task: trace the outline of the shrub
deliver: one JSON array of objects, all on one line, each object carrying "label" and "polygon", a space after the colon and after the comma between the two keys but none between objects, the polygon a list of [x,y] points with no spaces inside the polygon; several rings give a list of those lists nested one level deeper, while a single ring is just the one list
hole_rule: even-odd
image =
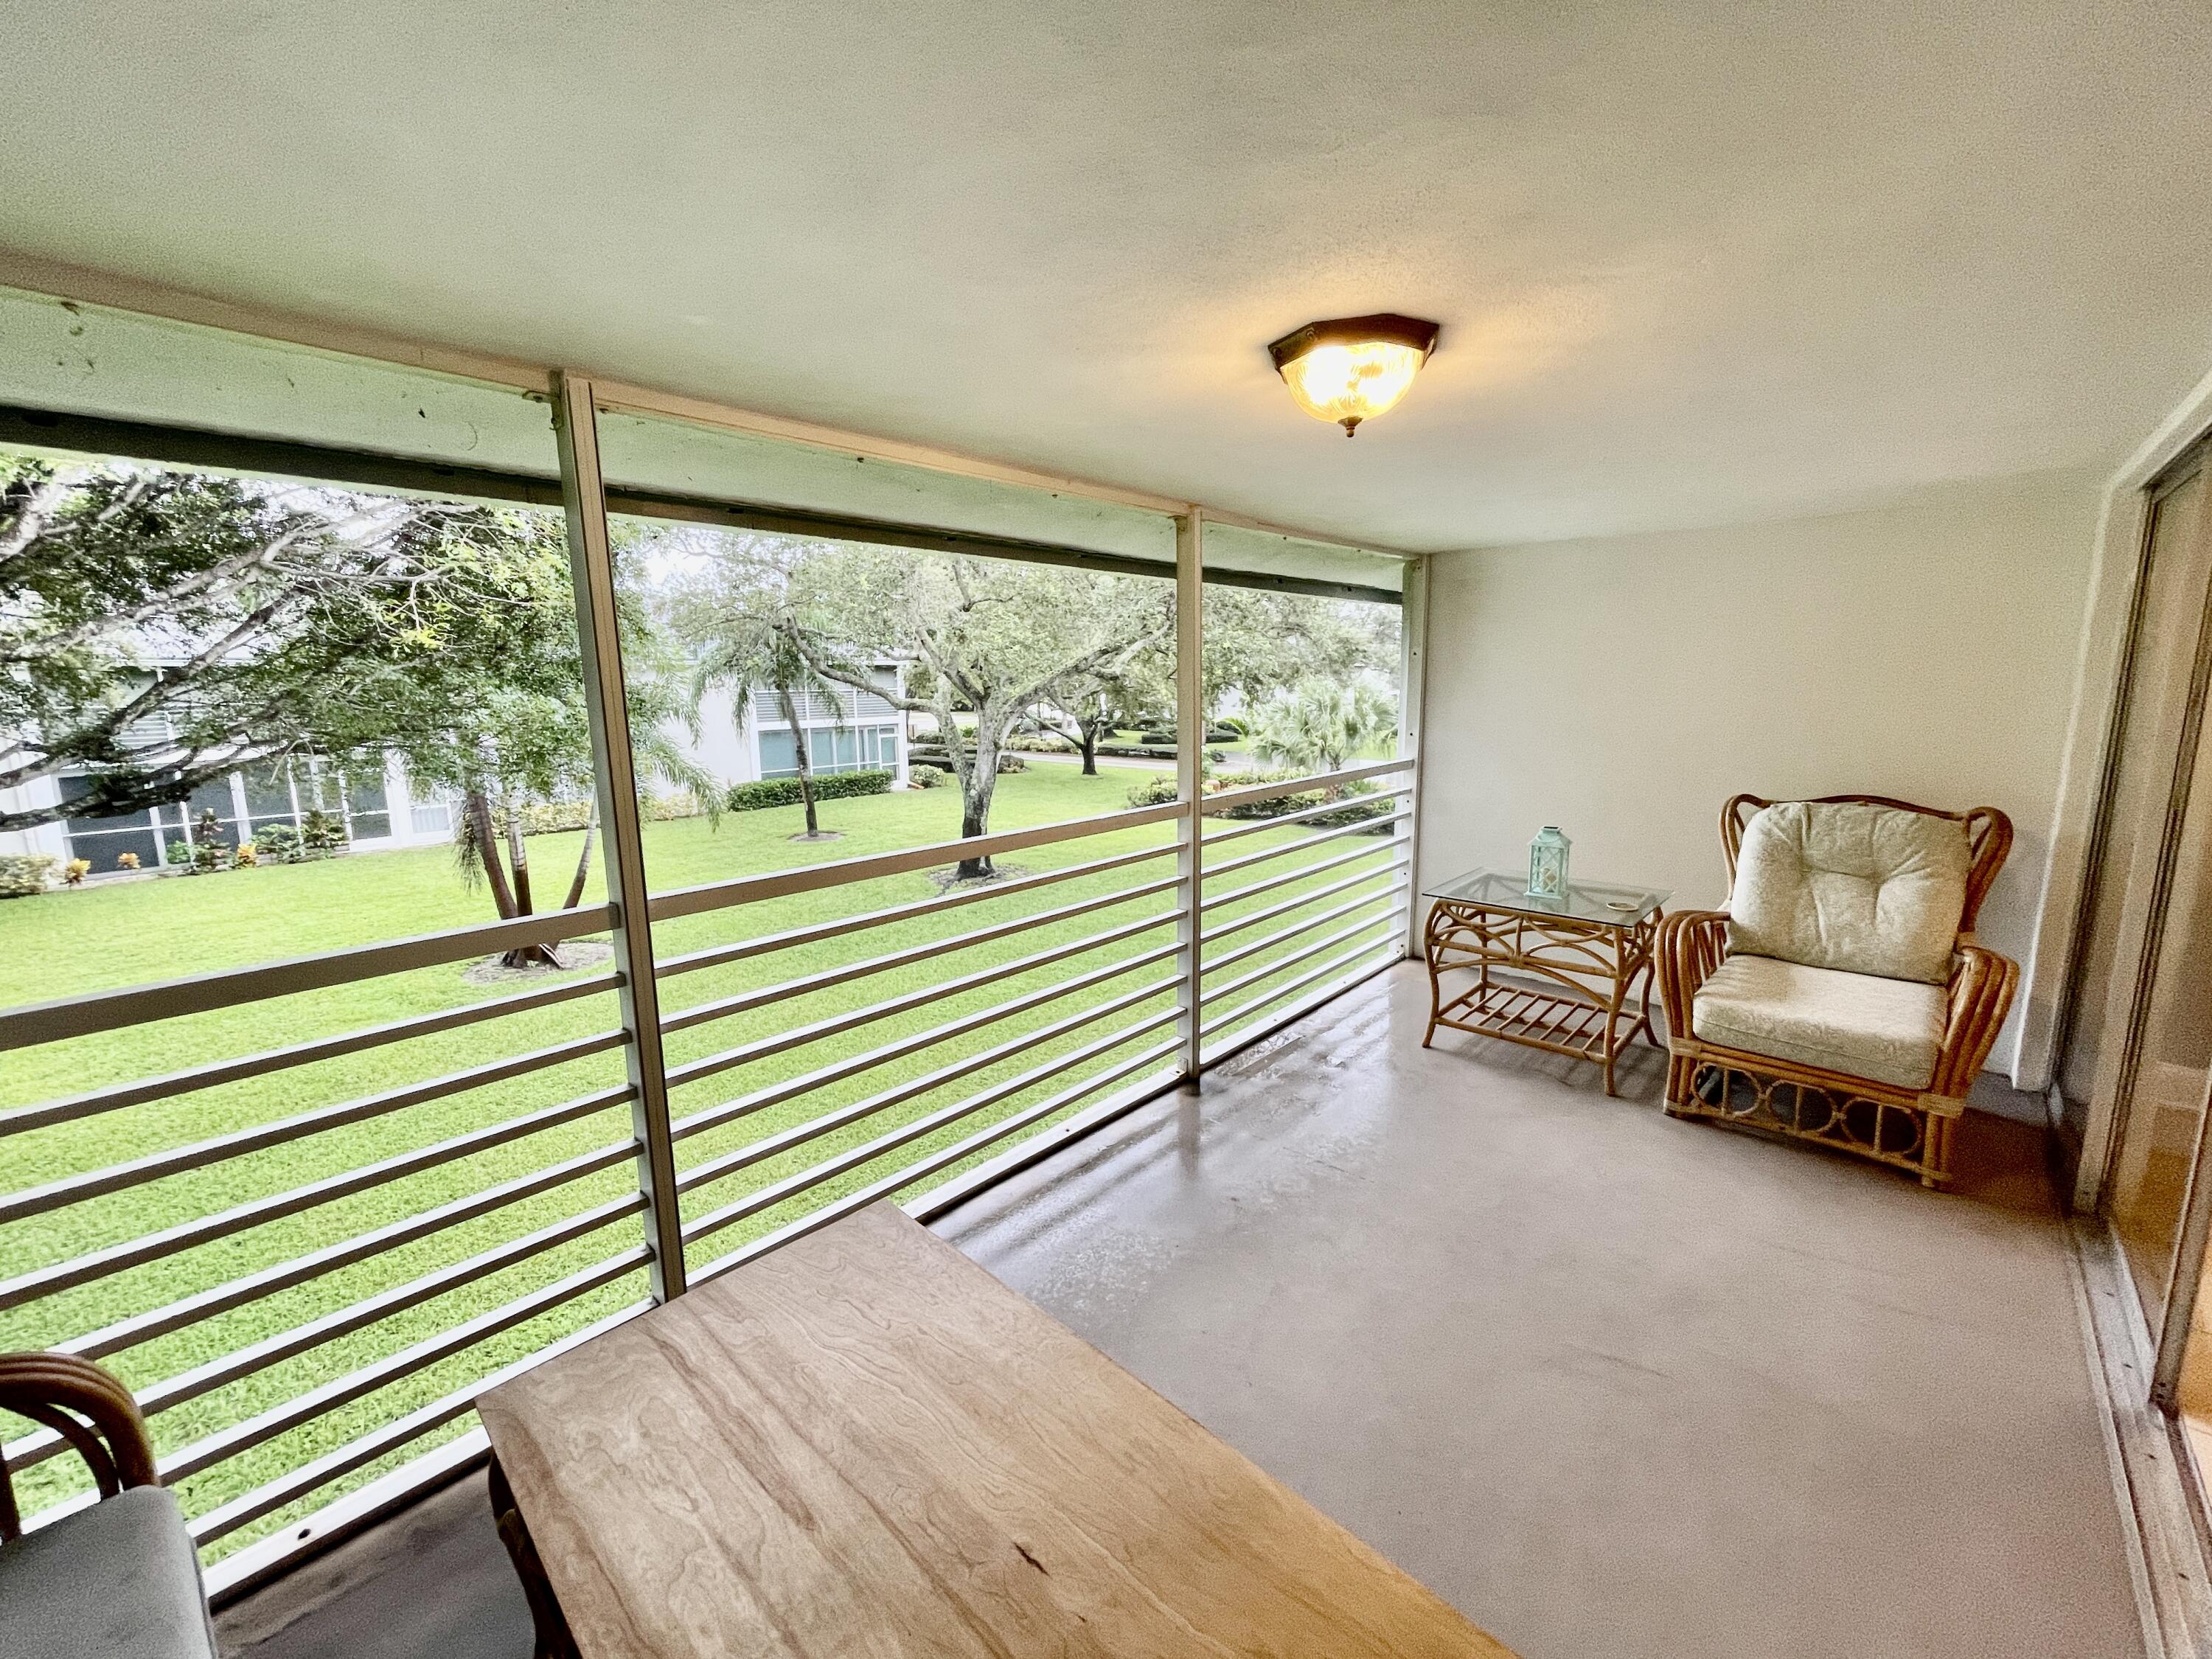
[{"label": "shrub", "polygon": [[193,866],[193,848],[188,842],[180,839],[167,842],[165,849],[167,864],[171,866],[191,870]]},{"label": "shrub", "polygon": [[48,855],[0,855],[0,897],[34,896],[46,890],[50,875],[58,860]]},{"label": "shrub", "polygon": [[1000,776],[1026,772],[1028,763],[1020,755],[1002,751],[997,756],[995,769]]},{"label": "shrub", "polygon": [[257,866],[260,860],[257,843],[252,842],[241,842],[234,851],[232,862],[234,868],[249,868]]},{"label": "shrub", "polygon": [[1177,735],[1173,732],[1147,731],[1139,733],[1139,743],[1146,745],[1163,745],[1173,748],[1177,742]]},{"label": "shrub", "polygon": [[189,855],[191,867],[197,872],[210,872],[223,867],[227,860],[228,849],[220,840],[206,839],[197,842],[191,848]]},{"label": "shrub", "polygon": [[910,764],[908,773],[909,785],[924,789],[937,787],[949,776],[948,769],[931,764]]},{"label": "shrub", "polygon": [[300,832],[289,824],[278,823],[267,826],[258,833],[255,844],[258,862],[294,862],[300,859],[303,851]]},{"label": "shrub", "polygon": [[1048,732],[1016,733],[1008,738],[1001,747],[1005,750],[1030,753],[1066,754],[1078,752],[1078,745],[1058,735]]},{"label": "shrub", "polygon": [[[803,797],[797,778],[757,781],[731,787],[726,805],[733,811],[801,804]],[[814,796],[817,801],[880,793],[888,791],[893,775],[889,770],[869,770],[817,775],[812,781]]]},{"label": "shrub", "polygon": [[72,887],[81,885],[92,867],[89,860],[80,858],[70,861],[64,868],[64,878],[66,884]]},{"label": "shrub", "polygon": [[340,850],[347,841],[347,831],[343,821],[336,816],[318,809],[306,814],[301,828],[301,845],[309,857],[325,856]]},{"label": "shrub", "polygon": [[137,854],[131,852],[125,852],[118,855],[117,864],[119,870],[134,871],[141,868],[141,860]]},{"label": "shrub", "polygon": [[[1231,806],[1216,815],[1227,819],[1268,819],[1326,805],[1332,800],[1373,793],[1376,785],[1362,780],[1331,793],[1322,790],[1304,791]],[[1316,829],[1334,828],[1389,814],[1391,800],[1350,801],[1341,811],[1321,813],[1303,822],[1303,826]],[[1290,781],[1297,775],[1281,772],[1245,772],[1218,775],[1205,779],[1202,787],[1207,794]],[[1176,780],[1164,775],[1131,789],[1127,799],[1133,808],[1172,803],[1177,797]]]},{"label": "shrub", "polygon": [[1176,758],[1176,751],[1171,744],[1166,747],[1126,744],[1100,744],[1096,752],[1104,757],[1170,760]]}]

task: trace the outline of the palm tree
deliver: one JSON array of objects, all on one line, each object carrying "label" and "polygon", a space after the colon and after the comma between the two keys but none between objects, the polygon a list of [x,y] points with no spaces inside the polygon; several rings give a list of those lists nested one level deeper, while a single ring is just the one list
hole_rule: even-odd
[{"label": "palm tree", "polygon": [[732,695],[733,726],[741,735],[752,715],[757,695],[773,695],[792,734],[808,841],[824,838],[818,823],[808,740],[801,714],[804,699],[815,695],[825,699],[834,712],[833,727],[842,729],[843,708],[839,687],[817,670],[803,647],[801,622],[787,607],[770,603],[757,608],[723,613],[693,668],[692,694],[695,703],[711,687],[725,689]]},{"label": "palm tree", "polygon": [[1342,769],[1351,757],[1395,737],[1395,708],[1389,698],[1363,677],[1345,684],[1310,678],[1276,693],[1257,709],[1250,733],[1254,750],[1261,760],[1303,772],[1332,772]]}]

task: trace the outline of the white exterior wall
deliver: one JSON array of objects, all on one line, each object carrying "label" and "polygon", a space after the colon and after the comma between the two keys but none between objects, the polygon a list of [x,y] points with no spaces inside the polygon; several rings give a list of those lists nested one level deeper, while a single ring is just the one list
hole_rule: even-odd
[{"label": "white exterior wall", "polygon": [[[2035,951],[2104,478],[2069,471],[1930,488],[1885,509],[1814,519],[1439,555],[1431,559],[1421,871],[1425,887],[1478,866],[1521,869],[1531,835],[1553,823],[1571,836],[1576,877],[1672,889],[1672,909],[1720,906],[1728,889],[1716,823],[1722,803],[1741,791],[1777,799],[1866,792],[1953,809],[1990,804],[2010,815],[2018,838],[1978,930],[1990,946],[2027,965]],[[1992,1062],[2010,1070],[2026,997],[2020,999]]]},{"label": "white exterior wall", "polygon": [[[0,856],[50,856],[62,861],[67,858],[67,838],[60,824],[56,822],[27,830],[0,832]],[[21,787],[0,791],[0,809],[11,812],[42,809],[59,802],[59,787],[53,780],[43,779]]]},{"label": "white exterior wall", "polygon": [[[714,687],[700,700],[700,729],[696,739],[683,724],[672,722],[664,732],[725,787],[760,780],[763,774],[760,740],[763,731],[781,732],[789,729],[785,720],[757,713],[739,727],[734,719],[734,702],[728,690]],[[894,787],[904,787],[908,781],[908,741],[904,713],[894,708],[887,715],[853,715],[842,723],[846,731],[858,726],[891,726],[895,730]],[[811,753],[818,754],[817,740],[839,730],[840,722],[825,715],[818,718],[802,717],[801,726],[807,734]],[[895,665],[876,665],[902,680],[902,669]]]}]

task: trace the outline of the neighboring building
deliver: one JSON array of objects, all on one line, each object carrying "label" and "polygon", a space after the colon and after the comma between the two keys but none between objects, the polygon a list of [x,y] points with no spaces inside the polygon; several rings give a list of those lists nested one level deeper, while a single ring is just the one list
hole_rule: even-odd
[{"label": "neighboring building", "polygon": [[[183,803],[117,817],[72,817],[27,830],[0,833],[0,855],[28,854],[88,861],[94,875],[118,872],[123,853],[136,854],[141,870],[154,871],[168,866],[170,844],[193,842],[206,812],[213,810],[222,844],[233,847],[276,824],[301,828],[308,812],[319,809],[343,818],[353,848],[365,852],[443,843],[453,833],[453,805],[441,792],[412,788],[402,763],[395,757],[345,767],[318,757],[245,768],[204,785]],[[778,701],[771,693],[758,696],[742,733],[736,729],[729,694],[714,690],[702,702],[699,740],[679,729],[672,734],[722,785],[796,775],[796,748]],[[882,695],[845,692],[838,709],[817,695],[800,712],[814,771],[823,774],[876,769],[891,770],[898,787],[907,783],[907,743],[901,713]],[[70,775],[0,793],[0,806],[14,811],[61,804],[89,793],[85,775]],[[886,690],[897,690],[901,669],[895,662],[878,661],[870,670]],[[152,748],[167,741],[168,729],[149,726],[137,746]]]},{"label": "neighboring building", "polygon": [[[908,782],[906,724],[902,713],[884,696],[848,690],[841,692],[836,708],[820,694],[803,699],[800,717],[812,770],[817,775],[879,769],[893,771],[895,787]],[[684,732],[676,734],[698,761],[726,785],[764,779],[789,778],[797,775],[796,745],[777,697],[772,693],[757,693],[742,732],[737,727],[731,694],[715,689],[701,700],[701,735],[696,743]],[[899,691],[902,668],[896,661],[878,659],[869,665],[871,675],[888,691]]]},{"label": "neighboring building", "polygon": [[[302,760],[242,769],[203,785],[185,802],[116,817],[72,817],[26,830],[0,833],[0,855],[27,854],[87,860],[96,875],[121,870],[120,854],[135,854],[144,871],[166,866],[171,842],[195,841],[206,812],[213,811],[222,844],[232,847],[280,823],[300,830],[308,812],[319,809],[344,819],[349,841],[362,852],[440,843],[450,838],[451,806],[440,793],[414,792],[397,758],[343,770],[333,762]],[[88,793],[88,779],[70,774],[0,793],[0,805],[14,810],[64,803]]]}]

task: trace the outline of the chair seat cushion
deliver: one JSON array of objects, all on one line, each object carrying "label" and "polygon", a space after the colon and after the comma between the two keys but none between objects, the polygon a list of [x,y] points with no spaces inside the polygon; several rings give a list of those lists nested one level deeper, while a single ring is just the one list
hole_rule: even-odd
[{"label": "chair seat cushion", "polygon": [[135,1487],[0,1547],[0,1659],[214,1659],[216,1649],[193,1547],[174,1497],[164,1488]]},{"label": "chair seat cushion", "polygon": [[1929,813],[1856,802],[1784,802],[1763,807],[1745,828],[1729,902],[1729,949],[1820,968],[1938,984],[1946,982],[1961,919],[1972,856],[1963,823]]},{"label": "chair seat cushion", "polygon": [[1925,1090],[1933,1076],[1943,1036],[1947,999],[1943,988],[1915,981],[1837,971],[1755,956],[1731,955],[1708,978],[1694,996],[1692,1030],[1700,1040],[1912,1090]]}]

